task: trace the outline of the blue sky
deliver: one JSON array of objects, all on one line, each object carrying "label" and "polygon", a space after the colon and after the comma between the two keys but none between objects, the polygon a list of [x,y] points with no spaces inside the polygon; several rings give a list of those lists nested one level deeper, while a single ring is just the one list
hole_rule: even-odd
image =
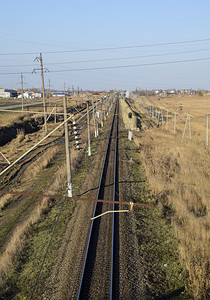
[{"label": "blue sky", "polygon": [[[127,1],[123,0],[89,1],[80,0],[74,1],[55,1],[51,0],[23,1],[9,0],[1,3],[0,34],[1,45],[0,50],[0,87],[19,88],[20,72],[24,74],[25,87],[41,87],[41,77],[39,73],[31,74],[34,68],[39,68],[38,63],[33,60],[43,51],[43,62],[50,72],[45,73],[46,89],[50,78],[51,89],[63,89],[64,82],[67,88],[74,86],[76,88],[101,90],[106,89],[125,89],[132,90],[136,88],[152,89],[163,88],[201,88],[210,89],[210,60],[201,60],[182,63],[162,64],[158,63],[210,58],[210,40],[206,41],[180,44],[95,51],[64,52],[51,54],[45,52],[92,49],[161,44],[168,43],[210,39],[210,1],[206,0],[152,0],[142,1],[133,0]],[[106,69],[84,70],[88,68],[98,68],[137,65],[147,64],[146,66]],[[3,55],[1,54],[30,53],[23,55]],[[63,70],[82,69],[83,71],[65,71]],[[106,61],[92,61],[94,60],[108,60]],[[8,75],[4,73],[17,73]]]}]

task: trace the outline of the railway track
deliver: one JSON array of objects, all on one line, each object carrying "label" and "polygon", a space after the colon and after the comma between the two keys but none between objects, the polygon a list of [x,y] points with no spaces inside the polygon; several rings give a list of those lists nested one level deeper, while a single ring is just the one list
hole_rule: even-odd
[{"label": "railway track", "polygon": [[[61,136],[53,138],[53,140],[49,141],[38,147],[32,151],[19,162],[15,167],[8,170],[1,178],[1,190],[10,190],[14,191],[18,188],[24,175],[26,170],[29,169],[30,164],[37,160],[37,158],[41,157],[45,152],[47,150],[54,146],[59,146],[59,149],[55,156],[51,167],[43,171],[41,175],[33,179],[27,187],[26,192],[36,192],[42,182],[46,182],[49,178],[49,174],[57,173],[56,172],[61,164],[65,159],[65,155],[62,144],[65,140],[62,134]],[[30,216],[32,209],[37,205],[36,202],[31,200],[31,198],[23,196],[14,196],[16,197],[11,197],[11,199],[5,207],[3,211],[1,211],[1,216],[0,223],[1,227],[5,226],[9,228],[9,230],[5,230],[3,236],[1,236],[1,242],[0,251],[6,247],[10,237],[15,229],[16,225],[20,223],[25,219]],[[82,127],[81,130],[81,135],[85,131],[86,125],[84,122],[87,111],[85,111],[85,114],[79,116],[75,115],[75,121],[80,123]],[[15,215],[16,222],[11,227],[11,219]],[[82,139],[82,142],[85,143],[85,134]],[[8,223],[10,226],[8,227]]]},{"label": "railway track", "polygon": [[[80,268],[78,277],[76,281],[71,299],[116,299],[118,294],[119,288],[119,223],[118,214],[112,213],[100,218],[93,219],[91,225],[85,251],[82,260],[83,264]],[[106,151],[97,194],[97,199],[105,199],[109,200],[114,199],[117,203],[118,197],[118,124],[118,100],[115,105],[115,109],[107,144]],[[96,203],[94,209],[93,218],[109,210],[118,210],[118,205],[116,204],[112,205],[103,203]]]}]

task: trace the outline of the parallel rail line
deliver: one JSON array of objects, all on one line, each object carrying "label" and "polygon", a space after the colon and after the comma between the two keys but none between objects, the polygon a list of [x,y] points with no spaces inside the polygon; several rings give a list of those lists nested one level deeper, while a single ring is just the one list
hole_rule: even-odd
[{"label": "parallel rail line", "polygon": [[[77,299],[88,299],[89,295],[93,269],[97,248],[97,242],[99,233],[100,223],[100,219],[92,220],[87,246],[85,254],[83,268],[79,286],[77,294]],[[111,127],[104,160],[100,180],[97,196],[97,199],[103,199],[104,193],[104,189],[106,174],[109,160],[110,151],[110,147],[113,134],[114,123],[118,121],[115,120],[115,114],[117,110],[118,106],[116,105]],[[114,282],[114,272],[116,272],[116,268],[114,268],[114,256],[116,251],[115,242],[115,227],[117,224],[117,222],[114,222],[115,217],[113,215],[112,222],[112,241],[110,246],[111,248],[111,255],[110,262],[111,266],[110,273],[110,287],[106,287],[109,289],[110,299],[112,299],[112,296],[115,289]],[[93,217],[99,215],[102,211],[102,203],[96,202],[94,210]],[[114,177],[116,178],[117,168],[117,154],[118,156],[117,149],[117,137],[116,135],[115,150],[115,160]],[[113,200],[115,201],[116,187],[114,188]],[[116,179],[114,180],[114,186],[116,185]],[[118,131],[116,128],[116,134]],[[113,205],[115,209],[115,204],[113,204]]]}]

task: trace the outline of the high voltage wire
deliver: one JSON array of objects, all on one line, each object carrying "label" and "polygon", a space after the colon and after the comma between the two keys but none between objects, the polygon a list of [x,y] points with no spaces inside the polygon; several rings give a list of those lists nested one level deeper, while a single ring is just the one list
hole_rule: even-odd
[{"label": "high voltage wire", "polygon": [[[206,49],[201,49],[185,51],[176,52],[172,52],[155,54],[148,55],[134,56],[122,57],[103,59],[85,60],[77,61],[59,62],[49,63],[45,63],[45,65],[49,65],[68,64],[82,63],[99,62],[110,61],[121,60],[132,59],[141,58],[154,57],[161,56],[165,56],[181,54],[195,53],[197,52],[210,51],[210,48]],[[1,68],[8,67],[21,67],[30,66],[34,66],[34,64],[26,64],[24,65],[10,65],[0,66]]]},{"label": "high voltage wire", "polygon": [[[53,70],[49,72],[51,73],[64,72],[83,71],[95,70],[110,69],[126,68],[133,67],[139,67],[150,66],[159,65],[172,64],[181,63],[192,62],[201,61],[210,60],[210,57],[206,57],[208,58],[192,59],[188,60],[170,61],[165,62],[149,63],[138,64],[128,65],[110,66],[105,67],[101,67],[83,68],[72,69],[66,70],[68,69],[60,70]],[[20,73],[15,72],[12,72],[8,73],[0,73],[0,75],[19,75]],[[21,72],[24,74],[30,74],[33,72]]]},{"label": "high voltage wire", "polygon": [[[42,51],[42,53],[49,54],[63,53],[80,52],[102,51],[113,50],[128,49],[137,48],[150,47],[161,46],[170,45],[181,44],[194,43],[201,42],[210,41],[210,38],[206,39],[190,40],[184,41],[180,41],[163,43],[149,44],[137,45],[129,46],[113,47],[99,48],[81,49],[68,50],[54,51]],[[14,53],[0,53],[0,55],[4,56],[9,55],[35,55],[39,52],[26,52],[20,53],[22,52],[18,52]]]}]

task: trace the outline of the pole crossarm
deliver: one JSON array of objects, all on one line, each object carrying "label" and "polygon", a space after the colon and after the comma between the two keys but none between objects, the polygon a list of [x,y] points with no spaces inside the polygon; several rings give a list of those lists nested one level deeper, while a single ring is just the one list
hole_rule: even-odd
[{"label": "pole crossarm", "polygon": [[[30,197],[34,197],[51,198],[64,199],[64,197],[69,200],[83,201],[90,202],[95,202],[108,203],[120,205],[131,205],[131,202],[121,201],[117,201],[97,199],[86,198],[76,197],[72,197],[57,195],[40,194],[28,193],[20,192],[4,191],[0,191],[0,194],[7,194],[25,196]],[[149,207],[153,207],[155,206],[151,204],[141,203],[133,203],[132,202],[133,206]]]}]

